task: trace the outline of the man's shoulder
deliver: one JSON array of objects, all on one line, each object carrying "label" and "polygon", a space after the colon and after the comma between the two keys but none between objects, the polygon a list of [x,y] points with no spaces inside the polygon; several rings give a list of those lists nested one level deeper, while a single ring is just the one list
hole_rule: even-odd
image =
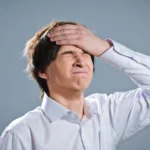
[{"label": "man's shoulder", "polygon": [[86,102],[89,104],[92,109],[93,110],[97,112],[98,113],[102,113],[103,108],[107,105],[108,101],[108,95],[105,93],[94,93],[90,95],[89,95],[86,97],[85,98]]},{"label": "man's shoulder", "polygon": [[105,93],[94,93],[90,95],[89,94],[86,98],[85,96],[85,100],[92,104],[93,103],[100,103],[98,102],[102,103],[106,102],[108,99],[108,95]]},{"label": "man's shoulder", "polygon": [[28,112],[22,116],[14,120],[7,126],[3,132],[2,136],[3,135],[6,134],[8,132],[13,133],[17,135],[21,134],[19,133],[23,133],[27,134],[28,131],[32,128],[38,125],[38,124],[42,118],[43,116],[43,112],[41,108],[39,107],[35,108],[35,109]]}]

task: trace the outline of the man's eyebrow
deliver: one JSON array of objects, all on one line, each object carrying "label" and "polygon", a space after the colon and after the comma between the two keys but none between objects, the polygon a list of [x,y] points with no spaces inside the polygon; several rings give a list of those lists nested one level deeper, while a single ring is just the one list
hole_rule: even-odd
[{"label": "man's eyebrow", "polygon": [[83,50],[82,52],[84,53],[88,53],[89,54],[87,51]]},{"label": "man's eyebrow", "polygon": [[[63,52],[59,55],[69,54],[70,53],[74,53],[74,51],[72,50],[67,50]],[[82,53],[85,53],[90,54],[84,50],[82,50]]]},{"label": "man's eyebrow", "polygon": [[63,52],[60,54],[62,55],[70,53],[73,53],[73,51],[71,50],[67,50]]}]

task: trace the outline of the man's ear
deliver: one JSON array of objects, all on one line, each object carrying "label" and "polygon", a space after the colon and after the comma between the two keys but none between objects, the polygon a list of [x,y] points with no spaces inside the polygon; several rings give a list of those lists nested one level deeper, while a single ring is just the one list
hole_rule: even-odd
[{"label": "man's ear", "polygon": [[43,73],[39,72],[38,75],[43,79],[48,79],[48,77],[46,73]]}]

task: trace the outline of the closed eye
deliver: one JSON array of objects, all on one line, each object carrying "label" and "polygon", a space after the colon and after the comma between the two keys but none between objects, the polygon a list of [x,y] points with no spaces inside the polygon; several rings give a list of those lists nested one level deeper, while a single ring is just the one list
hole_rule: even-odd
[{"label": "closed eye", "polygon": [[66,51],[61,54],[62,55],[69,54],[73,54],[73,52],[71,51]]},{"label": "closed eye", "polygon": [[[75,54],[74,53],[73,51],[64,51],[66,52],[62,52],[61,55],[71,54]],[[81,52],[84,54],[86,54],[90,56],[90,54],[88,52],[84,51]]]}]

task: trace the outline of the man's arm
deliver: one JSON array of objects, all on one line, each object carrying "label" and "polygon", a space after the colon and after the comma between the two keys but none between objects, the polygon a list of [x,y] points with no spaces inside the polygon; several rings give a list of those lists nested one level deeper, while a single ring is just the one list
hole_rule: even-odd
[{"label": "man's arm", "polygon": [[113,44],[113,47],[100,56],[101,59],[109,63],[115,67],[121,70],[133,80],[133,82],[141,88],[148,90],[147,92],[150,92],[150,56],[148,56],[132,50],[128,48],[123,45],[112,40],[107,40]]},{"label": "man's arm", "polygon": [[112,41],[112,42],[114,46],[99,57],[102,59],[125,73],[138,87],[137,89],[132,90],[124,92],[116,92],[107,96],[106,94],[108,105],[108,110],[110,115],[110,119],[115,132],[116,132],[116,142],[118,143],[130,137],[148,125],[150,125],[150,57],[140,53],[134,51],[129,49],[126,47],[114,41]]}]

